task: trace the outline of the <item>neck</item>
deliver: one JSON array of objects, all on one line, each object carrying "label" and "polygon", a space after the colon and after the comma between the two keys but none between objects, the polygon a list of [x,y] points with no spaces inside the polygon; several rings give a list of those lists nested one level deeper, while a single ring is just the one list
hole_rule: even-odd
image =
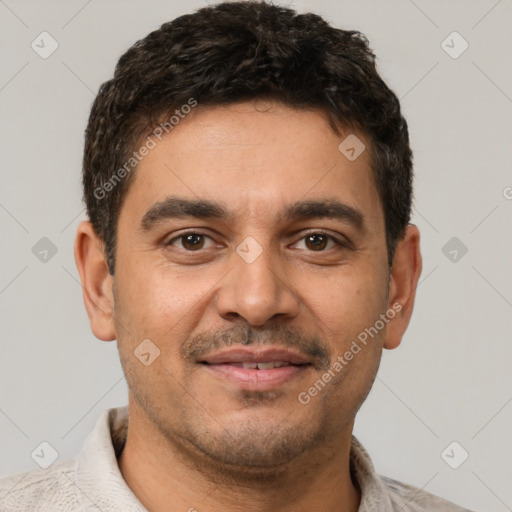
[{"label": "neck", "polygon": [[357,512],[360,501],[360,491],[356,482],[351,478],[349,460],[352,424],[339,436],[331,442],[327,442],[285,464],[269,468],[227,467],[211,460],[180,439],[170,443],[149,420],[130,405],[129,428],[125,446],[118,462],[123,478],[145,508],[152,512],[169,512],[186,510],[192,512],[236,510],[267,512],[278,510],[285,512],[300,510],[321,510],[327,512]]}]

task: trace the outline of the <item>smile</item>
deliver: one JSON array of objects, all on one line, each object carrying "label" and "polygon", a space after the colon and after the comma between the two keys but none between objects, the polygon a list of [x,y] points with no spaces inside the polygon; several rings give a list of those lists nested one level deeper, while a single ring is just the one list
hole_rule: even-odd
[{"label": "smile", "polygon": [[213,377],[245,390],[264,391],[277,388],[301,376],[304,372],[313,367],[313,362],[309,356],[292,350],[275,347],[257,348],[239,348],[235,347],[209,355],[198,361]]},{"label": "smile", "polygon": [[284,366],[288,366],[291,364],[286,361],[272,361],[268,362],[256,362],[228,363],[236,367],[241,367],[245,369],[252,369],[267,370],[275,368],[279,368]]}]

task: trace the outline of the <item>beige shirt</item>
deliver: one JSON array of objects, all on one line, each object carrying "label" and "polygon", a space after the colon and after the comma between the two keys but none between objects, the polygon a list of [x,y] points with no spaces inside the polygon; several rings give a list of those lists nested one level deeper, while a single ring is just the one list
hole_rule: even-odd
[{"label": "beige shirt", "polygon": [[[117,458],[123,449],[126,436],[128,417],[128,407],[105,409],[77,457],[69,461],[55,462],[46,469],[39,469],[0,479],[0,512],[76,512],[81,511],[94,512],[139,512],[146,511],[123,479],[117,463]],[[350,457],[351,469],[359,484],[362,494],[359,512],[471,512],[452,503],[412,486],[381,476],[376,473],[368,454],[353,435]]]}]

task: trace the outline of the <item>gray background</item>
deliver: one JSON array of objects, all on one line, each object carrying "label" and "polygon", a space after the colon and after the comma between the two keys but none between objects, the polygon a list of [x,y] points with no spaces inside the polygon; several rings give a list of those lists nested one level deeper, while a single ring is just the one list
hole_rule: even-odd
[{"label": "gray background", "polygon": [[[378,472],[408,482],[477,511],[512,510],[510,484],[512,480],[511,293],[511,144],[511,35],[512,5],[510,1],[294,1],[295,9],[315,11],[339,27],[364,31],[377,54],[380,71],[401,99],[415,153],[416,195],[414,222],[421,228],[424,265],[413,321],[399,349],[385,352],[374,388],[358,416],[354,432],[372,455]],[[136,40],[176,16],[206,4],[202,1],[69,1],[65,2],[0,0],[0,131],[1,158],[0,225],[2,234],[0,278],[2,329],[0,369],[0,477],[37,467],[30,454],[43,441],[49,442],[64,460],[75,455],[103,409],[127,403],[127,390],[114,343],[99,342],[90,332],[72,252],[75,228],[84,215],[79,182],[84,129],[91,103],[100,84],[111,77],[117,58]],[[454,440],[470,454],[458,469],[451,469],[440,454]],[[49,58],[43,60],[30,45],[45,30],[60,44]],[[456,60],[446,53],[441,43],[456,30],[470,45]],[[31,250],[41,238],[48,237],[58,250],[44,262]],[[461,50],[461,39],[447,38],[452,53]],[[442,249],[453,236],[455,245]],[[459,448],[450,457],[457,462]]]}]

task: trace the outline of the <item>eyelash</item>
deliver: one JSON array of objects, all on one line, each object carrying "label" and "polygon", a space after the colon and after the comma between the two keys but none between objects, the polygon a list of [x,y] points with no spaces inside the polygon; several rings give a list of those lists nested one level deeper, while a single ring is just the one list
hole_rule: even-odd
[{"label": "eyelash", "polygon": [[[349,242],[344,242],[338,239],[332,235],[321,230],[317,230],[306,233],[299,240],[303,240],[309,236],[314,235],[321,235],[327,237],[331,241],[332,241],[340,248],[349,249],[350,247]],[[167,242],[164,243],[164,246],[167,247],[171,246],[174,242],[183,239],[187,236],[192,235],[199,235],[212,240],[212,237],[200,231],[193,230],[191,231],[185,232]],[[201,252],[201,249],[195,250],[188,250],[181,247],[180,250],[191,253],[197,252]],[[319,251],[315,251],[311,250],[311,252],[326,252],[332,249],[326,249]]]}]

